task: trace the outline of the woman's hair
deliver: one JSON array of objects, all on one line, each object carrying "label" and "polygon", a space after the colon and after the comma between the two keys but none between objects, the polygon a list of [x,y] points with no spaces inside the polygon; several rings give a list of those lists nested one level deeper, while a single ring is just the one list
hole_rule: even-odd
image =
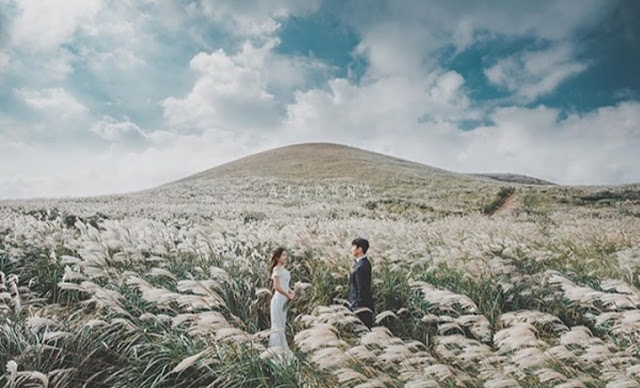
[{"label": "woman's hair", "polygon": [[279,247],[275,248],[272,252],[270,260],[268,273],[271,275],[274,267],[278,264],[278,261],[280,257],[281,257],[285,250],[284,247]]}]

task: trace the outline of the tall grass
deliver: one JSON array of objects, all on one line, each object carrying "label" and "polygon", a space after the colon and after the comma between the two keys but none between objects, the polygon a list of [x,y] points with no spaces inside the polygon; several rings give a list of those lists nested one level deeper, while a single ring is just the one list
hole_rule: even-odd
[{"label": "tall grass", "polygon": [[[399,202],[424,204],[417,213],[377,206],[367,210],[367,201],[384,205],[386,196],[311,204],[261,201],[256,194],[243,204],[216,204],[212,214],[211,203],[182,203],[185,214],[175,215],[175,209],[162,203],[143,212],[144,197],[134,197],[115,206],[101,202],[60,204],[56,211],[0,208],[0,384],[9,386],[210,387],[451,387],[552,386],[633,387],[640,380],[640,219],[601,206],[596,218],[586,203],[574,208],[537,192],[524,203],[536,210],[489,217],[477,211],[484,198],[495,194],[495,188],[478,191],[457,188],[470,202],[452,207],[438,200],[447,196],[443,191]],[[288,364],[267,349],[270,298],[273,292],[267,270],[269,253],[276,244],[288,247],[295,300],[288,305],[287,339],[296,356]],[[368,330],[344,304],[350,267],[349,244],[355,234],[365,234],[372,244],[373,288],[376,315],[373,330]],[[185,195],[169,191],[168,198]],[[571,193],[553,192],[564,199]],[[87,221],[98,212],[104,216]]]}]

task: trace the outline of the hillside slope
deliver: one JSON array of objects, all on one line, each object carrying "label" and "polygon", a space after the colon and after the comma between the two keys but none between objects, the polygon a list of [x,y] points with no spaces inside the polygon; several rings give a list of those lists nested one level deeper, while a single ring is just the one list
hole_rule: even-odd
[{"label": "hillside slope", "polygon": [[237,176],[244,176],[299,179],[354,178],[372,182],[378,182],[382,179],[397,177],[429,178],[435,176],[464,177],[464,175],[390,156],[353,147],[330,143],[301,143],[277,148],[254,154],[198,173],[184,178],[172,183],[214,178]]}]

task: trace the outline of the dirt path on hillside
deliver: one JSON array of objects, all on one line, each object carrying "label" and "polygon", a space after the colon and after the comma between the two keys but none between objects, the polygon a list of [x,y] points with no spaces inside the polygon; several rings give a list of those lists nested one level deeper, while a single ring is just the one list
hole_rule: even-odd
[{"label": "dirt path on hillside", "polygon": [[519,203],[518,199],[515,193],[515,192],[509,196],[503,204],[490,215],[491,216],[496,216],[503,215],[509,213],[518,207]]}]

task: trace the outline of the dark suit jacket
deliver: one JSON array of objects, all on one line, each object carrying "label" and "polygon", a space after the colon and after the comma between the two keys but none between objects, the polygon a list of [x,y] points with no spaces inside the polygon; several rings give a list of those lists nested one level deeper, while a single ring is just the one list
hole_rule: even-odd
[{"label": "dark suit jacket", "polygon": [[366,307],[374,311],[374,302],[372,296],[371,287],[372,271],[370,262],[366,256],[365,256],[356,263],[354,269],[350,275],[349,282],[348,300],[351,305],[349,309],[354,310],[358,308]]}]

